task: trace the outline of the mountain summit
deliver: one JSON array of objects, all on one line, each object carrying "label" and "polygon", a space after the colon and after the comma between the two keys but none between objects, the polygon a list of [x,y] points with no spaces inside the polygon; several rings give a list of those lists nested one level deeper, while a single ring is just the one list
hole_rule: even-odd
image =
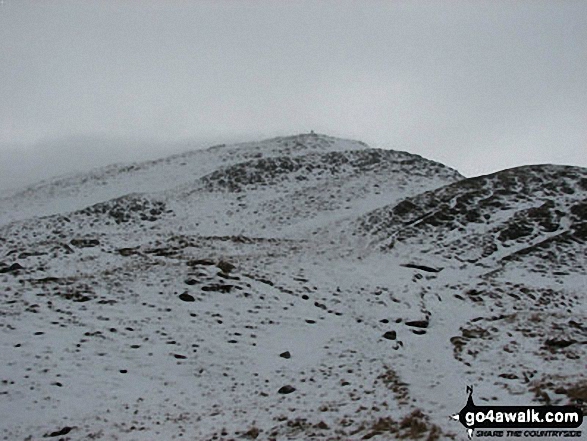
[{"label": "mountain summit", "polygon": [[576,404],[587,398],[586,353],[587,169],[549,165],[520,167],[468,180],[451,168],[410,153],[372,148],[363,143],[313,133],[234,145],[222,145],[138,164],[109,166],[87,173],[45,181],[0,199],[0,341],[4,361],[0,366],[0,425],[4,439],[130,439],[264,440],[457,439],[462,427],[446,418],[464,407],[467,385],[475,385],[477,404]]}]

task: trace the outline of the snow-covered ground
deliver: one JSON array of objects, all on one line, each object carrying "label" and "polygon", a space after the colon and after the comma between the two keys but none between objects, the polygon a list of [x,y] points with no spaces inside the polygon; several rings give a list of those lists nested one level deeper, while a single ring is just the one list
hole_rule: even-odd
[{"label": "snow-covered ground", "polygon": [[363,143],[313,133],[191,152],[147,163],[102,168],[91,173],[40,183],[0,200],[0,416],[0,439],[141,440],[170,439],[217,440],[256,439],[260,440],[465,439],[464,428],[447,417],[465,405],[467,385],[475,385],[475,402],[501,404],[572,403],[587,398],[586,351],[586,275],[587,169],[539,165],[468,180],[448,167],[409,153],[371,149]]}]

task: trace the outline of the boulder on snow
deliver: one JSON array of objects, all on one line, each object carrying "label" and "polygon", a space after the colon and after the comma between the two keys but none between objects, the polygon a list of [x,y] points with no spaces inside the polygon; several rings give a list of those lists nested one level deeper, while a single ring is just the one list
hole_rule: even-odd
[{"label": "boulder on snow", "polygon": [[279,395],[280,394],[289,394],[295,391],[296,390],[293,386],[289,385],[287,385],[282,387],[278,390]]},{"label": "boulder on snow", "polygon": [[185,302],[194,302],[195,300],[195,298],[191,295],[186,292],[179,295],[179,299]]}]

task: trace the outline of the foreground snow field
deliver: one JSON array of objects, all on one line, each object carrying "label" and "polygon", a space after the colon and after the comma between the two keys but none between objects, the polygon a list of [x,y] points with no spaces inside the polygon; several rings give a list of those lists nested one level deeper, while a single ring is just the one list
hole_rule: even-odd
[{"label": "foreground snow field", "polygon": [[587,169],[552,165],[521,167],[470,179],[441,164],[408,153],[373,149],[362,143],[313,133],[230,146],[218,146],[139,164],[106,167],[87,174],[46,181],[0,199],[0,439],[133,440],[179,439],[200,440],[315,440],[464,439],[464,428],[447,417],[465,405],[466,385],[474,385],[477,404],[574,404],[587,398],[587,310],[585,298],[587,258]]}]

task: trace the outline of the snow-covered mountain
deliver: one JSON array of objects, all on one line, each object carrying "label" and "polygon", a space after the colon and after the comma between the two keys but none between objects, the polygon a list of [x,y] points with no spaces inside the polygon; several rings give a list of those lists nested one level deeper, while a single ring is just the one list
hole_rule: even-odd
[{"label": "snow-covered mountain", "polygon": [[471,179],[446,166],[409,153],[374,149],[365,144],[311,133],[231,146],[223,145],[139,164],[110,166],[90,173],[46,181],[0,199],[0,342],[3,359],[0,370],[0,426],[4,439],[132,439],[257,440],[462,439],[463,427],[447,418],[465,405],[465,385],[475,385],[476,402],[497,404],[572,403],[587,398],[586,349],[587,169],[550,165],[521,167]]}]

